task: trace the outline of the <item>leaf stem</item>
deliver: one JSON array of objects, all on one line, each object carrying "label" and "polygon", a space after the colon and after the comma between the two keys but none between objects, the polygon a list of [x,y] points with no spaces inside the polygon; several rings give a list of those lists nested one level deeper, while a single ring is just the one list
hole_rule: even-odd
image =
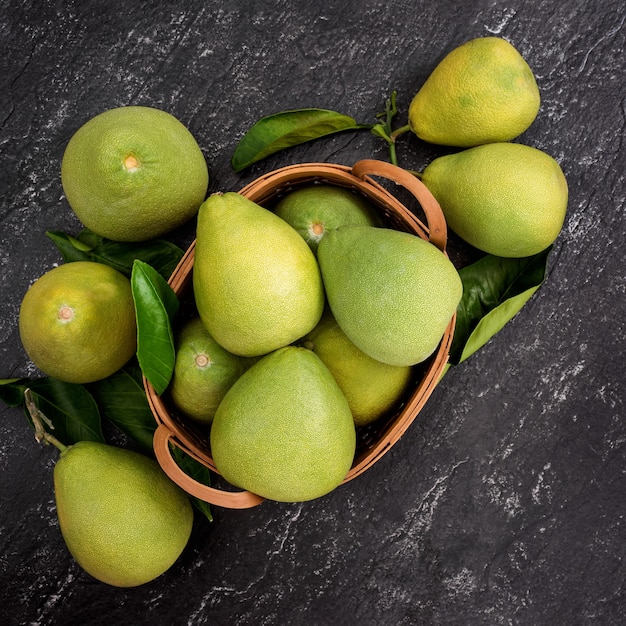
[{"label": "leaf stem", "polygon": [[53,444],[61,453],[68,448],[65,445],[45,429],[44,422],[51,427],[53,427],[50,421],[37,406],[35,402],[34,396],[30,388],[26,388],[24,392],[25,405],[32,420],[35,430],[35,439],[40,443]]},{"label": "leaf stem", "polygon": [[408,124],[393,130],[393,120],[397,113],[396,98],[396,91],[394,90],[391,95],[385,102],[385,111],[376,115],[377,118],[383,120],[372,127],[371,132],[376,135],[384,139],[388,145],[391,163],[398,166],[396,147],[396,139],[403,134],[411,130]]}]

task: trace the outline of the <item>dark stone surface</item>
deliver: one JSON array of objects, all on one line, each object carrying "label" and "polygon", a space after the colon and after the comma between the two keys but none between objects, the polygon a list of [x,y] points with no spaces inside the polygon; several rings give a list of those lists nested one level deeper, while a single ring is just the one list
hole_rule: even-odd
[{"label": "dark stone surface", "polygon": [[[155,106],[173,113],[193,131],[211,167],[210,191],[237,190],[261,173],[292,162],[323,161],[351,164],[361,158],[388,158],[384,144],[367,133],[348,133],[282,153],[237,176],[228,165],[241,133],[261,116],[291,108],[315,106],[342,111],[368,123],[382,109],[385,97],[397,88],[401,120],[412,96],[443,54],[472,37],[497,34],[513,42],[535,71],[543,98],[538,120],[519,140],[552,154],[560,163],[571,185],[567,221],[553,253],[546,283],[519,315],[481,351],[449,373],[399,444],[367,473],[322,499],[304,504],[266,504],[249,511],[216,510],[213,524],[198,519],[191,542],[180,560],[157,581],[132,590],[109,588],[86,575],[69,556],[58,529],[52,488],[53,450],[36,444],[20,410],[0,407],[0,618],[3,624],[589,624],[624,624],[625,499],[624,348],[626,301],[624,146],[624,9],[621,1],[575,0],[441,2],[324,1],[313,3],[226,1],[100,3],[2,0],[0,4],[0,294],[0,378],[37,375],[21,348],[17,328],[19,304],[28,284],[61,259],[44,231],[56,229],[74,233],[81,227],[63,197],[59,176],[61,155],[69,138],[84,121],[107,108],[131,104]],[[419,170],[441,150],[409,138],[398,146],[401,165]],[[192,241],[191,226],[174,235],[182,245]]]}]

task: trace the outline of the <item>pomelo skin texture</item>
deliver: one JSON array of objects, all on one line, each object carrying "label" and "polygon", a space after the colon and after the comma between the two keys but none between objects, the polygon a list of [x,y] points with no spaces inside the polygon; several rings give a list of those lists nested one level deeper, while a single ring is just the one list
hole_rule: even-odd
[{"label": "pomelo skin texture", "polygon": [[177,333],[175,366],[169,388],[169,394],[174,404],[183,414],[201,424],[210,424],[217,408],[227,391],[254,360],[231,354],[216,342],[207,331],[200,318],[194,317],[184,323]]},{"label": "pomelo skin texture", "polygon": [[240,377],[227,393],[216,413],[210,435],[212,456],[218,470],[231,484],[272,500],[290,502],[307,501],[327,494],[341,483],[349,471],[355,454],[356,438],[355,426],[346,400],[329,370],[313,352],[302,347],[287,346],[263,357]]},{"label": "pomelo skin texture", "polygon": [[476,248],[496,256],[517,258],[537,254],[553,243],[561,231],[565,218],[568,199],[568,185],[560,166],[552,157],[535,148],[521,144],[503,142],[480,146],[437,158],[426,167],[422,175],[422,181],[439,202],[449,227],[460,237]]},{"label": "pomelo skin texture", "polygon": [[288,224],[270,211],[234,192],[210,195],[199,209],[193,278],[194,294],[199,314],[210,335],[229,352],[243,356],[260,356],[292,343],[312,329],[320,319],[324,305],[324,289],[315,256],[302,237]]},{"label": "pomelo skin texture", "polygon": [[536,118],[540,105],[540,94],[532,71],[520,53],[507,41],[498,37],[482,37],[471,40],[451,51],[436,67],[411,102],[408,113],[410,127],[419,138],[434,144],[462,147],[469,147],[491,142],[510,141],[526,130]]},{"label": "pomelo skin texture", "polygon": [[151,239],[173,230],[194,217],[205,197],[208,185],[208,171],[205,159],[195,139],[187,128],[171,114],[151,107],[129,106],[111,109],[93,117],[77,130],[68,143],[64,153],[61,169],[61,181],[68,203],[79,219],[85,226],[103,237],[119,241],[141,241]]},{"label": "pomelo skin texture", "polygon": [[273,209],[275,213],[296,229],[316,254],[319,242],[326,232],[347,224],[359,224],[377,226],[382,225],[379,209],[363,196],[345,188],[326,184],[312,184],[291,191],[280,199]]},{"label": "pomelo skin texture", "polygon": [[315,353],[329,369],[342,390],[348,401],[356,426],[364,426],[378,419],[398,405],[400,399],[407,389],[411,379],[413,369],[409,366],[395,366],[386,364],[371,358],[352,343],[337,323],[330,312],[326,311],[318,325],[304,337],[302,345]]},{"label": "pomelo skin texture", "polygon": [[135,312],[130,281],[120,272],[101,263],[77,261],[58,266],[42,275],[28,290],[22,300],[19,317],[19,332],[25,351],[36,366],[47,375],[72,383],[90,383],[107,377],[119,369],[135,354],[137,334]]},{"label": "pomelo skin texture", "polygon": [[435,351],[454,313],[462,295],[462,283],[454,266],[438,248],[415,235],[390,229],[365,226],[344,226],[330,233],[323,238],[318,249],[318,256],[330,309],[338,324],[352,342],[372,358],[391,365],[408,366],[422,362]]},{"label": "pomelo skin texture", "polygon": [[85,571],[102,582],[119,587],[133,587],[149,582],[169,569],[185,548],[192,530],[193,512],[188,496],[164,474],[156,461],[136,452],[92,441],[81,441],[64,449],[55,466],[54,473],[55,498],[60,529],[70,553]]}]

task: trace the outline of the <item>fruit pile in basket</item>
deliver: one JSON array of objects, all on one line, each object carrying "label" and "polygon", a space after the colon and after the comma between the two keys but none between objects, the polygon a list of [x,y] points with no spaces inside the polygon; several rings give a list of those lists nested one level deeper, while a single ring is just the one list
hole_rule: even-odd
[{"label": "fruit pile in basket", "polygon": [[[356,449],[356,426],[365,426],[397,406],[408,390],[413,366],[426,360],[436,349],[455,312],[463,289],[456,269],[440,249],[415,234],[392,229],[384,224],[380,210],[355,192],[331,185],[317,183],[283,194],[273,212],[237,193],[212,194],[199,210],[193,269],[193,293],[196,311],[180,330],[170,398],[181,413],[210,427],[210,449],[216,468],[231,484],[272,500],[301,501],[325,495],[343,481],[353,463]],[[333,213],[335,225],[324,217]]]},{"label": "fruit pile in basket", "polygon": [[[567,204],[567,182],[556,160],[536,148],[512,141],[530,126],[539,112],[539,91],[529,66],[513,46],[496,36],[469,41],[445,57],[410,103],[408,125],[394,130],[395,94],[370,130],[389,144],[392,180],[413,180],[429,224],[407,217],[414,227],[399,227],[390,208],[353,188],[318,180],[283,188],[268,204],[229,190],[207,194],[209,177],[202,151],[187,128],[170,114],[149,107],[127,106],[100,113],[80,127],[67,145],[60,171],[67,201],[86,228],[77,237],[53,234],[66,262],[43,275],[26,291],[19,314],[19,332],[28,357],[47,377],[3,380],[0,391],[7,404],[27,407],[39,440],[55,444],[62,452],[55,470],[55,491],[61,531],[72,554],[87,572],[111,585],[134,586],[158,576],[176,560],[192,532],[189,499],[152,458],[107,444],[100,428],[101,413],[144,448],[151,448],[155,424],[140,382],[143,376],[156,396],[165,400],[179,419],[207,439],[214,468],[230,483],[261,498],[282,501],[307,501],[327,494],[343,482],[355,461],[358,433],[400,409],[416,384],[416,372],[438,349],[458,318],[460,322],[449,360],[455,364],[466,358],[507,322],[542,283],[548,251],[562,228]],[[265,117],[243,136],[231,160],[236,172],[285,147],[334,132],[364,129],[351,118],[327,110],[305,109]],[[183,308],[167,280],[184,253],[161,237],[197,216],[191,282]],[[421,140],[458,149],[433,160],[421,173],[398,169],[395,148],[399,136],[410,131]],[[475,265],[457,269],[446,254],[446,221],[431,223],[423,198],[442,211],[452,232],[483,256]],[[164,481],[158,502],[150,498],[154,480]],[[430,383],[432,390],[445,365],[439,362]],[[97,520],[84,513],[93,507],[103,512]],[[183,454],[177,464],[197,463]]]}]

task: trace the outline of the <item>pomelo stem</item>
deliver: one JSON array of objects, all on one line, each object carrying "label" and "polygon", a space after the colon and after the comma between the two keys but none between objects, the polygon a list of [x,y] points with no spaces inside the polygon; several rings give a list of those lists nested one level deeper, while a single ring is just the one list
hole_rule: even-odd
[{"label": "pomelo stem", "polygon": [[377,118],[385,120],[372,127],[372,132],[376,135],[381,137],[388,143],[390,158],[390,162],[394,165],[398,165],[396,149],[396,142],[397,138],[411,130],[409,123],[393,131],[393,120],[397,113],[396,98],[396,92],[395,89],[385,103],[385,111],[377,115]]},{"label": "pomelo stem", "polygon": [[26,407],[33,422],[35,430],[35,438],[38,443],[44,442],[54,445],[61,453],[68,448],[55,437],[44,429],[43,422],[50,424],[50,422],[46,416],[42,413],[36,405],[31,389],[27,388],[24,392],[24,396]]},{"label": "pomelo stem", "polygon": [[124,166],[127,171],[133,172],[138,170],[140,165],[139,161],[134,155],[130,154],[131,155],[126,156],[124,160]]},{"label": "pomelo stem", "polygon": [[411,129],[409,124],[405,124],[407,125],[398,128],[394,131],[391,133],[390,137],[394,140],[398,138],[400,136],[410,131]]}]

